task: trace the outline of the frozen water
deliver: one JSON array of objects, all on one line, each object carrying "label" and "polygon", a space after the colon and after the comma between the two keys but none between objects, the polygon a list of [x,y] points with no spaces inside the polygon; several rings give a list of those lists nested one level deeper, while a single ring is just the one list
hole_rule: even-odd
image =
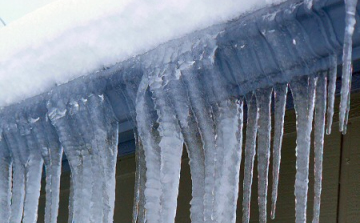
[{"label": "frozen water", "polygon": [[272,87],[267,89],[260,89],[256,91],[256,95],[257,107],[259,115],[258,124],[258,137],[257,154],[258,168],[257,166],[258,174],[258,193],[259,215],[259,222],[263,223],[267,222],[267,199],[268,183],[268,179],[270,152],[271,128],[271,109]]},{"label": "frozen water", "polygon": [[312,127],[315,96],[315,90],[317,78],[313,77],[307,77],[305,76],[291,82],[290,85],[294,101],[294,107],[295,109],[297,122],[296,127],[297,131],[296,148],[296,176],[295,185],[296,223],[306,222],[307,198],[308,193],[309,171],[309,163],[310,147]]},{"label": "frozen water", "polygon": [[345,0],[345,9],[346,13],[345,20],[346,26],[345,24],[344,42],[343,49],[343,53],[342,76],[341,96],[340,107],[340,112],[339,117],[340,131],[344,134],[346,133],[347,119],[350,107],[350,92],[351,88],[352,68],[352,38],[354,31],[354,27],[356,22],[355,15],[356,10],[357,0]]},{"label": "frozen water", "polygon": [[[27,41],[20,41],[16,48],[0,45],[8,55],[1,59],[0,82],[6,99],[0,97],[0,106],[17,101],[27,93],[32,96],[50,89],[54,83],[62,83],[116,62],[123,61],[113,67],[56,87],[49,93],[1,109],[0,148],[0,217],[6,222],[36,222],[43,165],[45,165],[46,189],[45,223],[57,223],[62,156],[65,152],[71,171],[71,184],[69,210],[69,222],[113,222],[115,198],[115,174],[118,144],[118,123],[126,119],[135,124],[136,164],[133,222],[154,222],[167,223],[175,221],[181,164],[184,144],[188,154],[192,184],[191,222],[236,222],[236,214],[242,153],[244,157],[242,208],[242,222],[250,222],[250,207],[255,158],[257,159],[258,182],[257,193],[260,223],[268,220],[267,208],[270,155],[273,154],[273,174],[271,218],[275,218],[275,213],[278,194],[281,153],[288,82],[292,93],[296,117],[296,179],[295,184],[296,222],[306,223],[311,135],[314,130],[314,211],[313,222],[319,222],[321,197],[324,133],[330,134],[334,111],[338,56],[337,40],[319,10],[321,1],[309,1],[289,5],[289,10],[271,10],[255,21],[254,27],[247,23],[254,17],[244,17],[244,21],[235,21],[206,29],[162,45],[140,56],[130,57],[145,52],[161,43],[195,30],[230,19],[244,9],[233,7],[243,3],[230,0],[220,4],[206,1],[176,3],[180,8],[175,14],[172,8],[173,0],[154,11],[159,3],[147,2],[139,8],[134,6],[134,0],[117,3],[108,0],[109,5],[104,4],[90,16],[86,10],[74,25],[63,15],[62,31],[45,37],[40,32],[39,37],[29,35],[34,48],[30,50]],[[346,0],[346,26],[343,50],[343,72],[340,111],[340,130],[345,134],[350,102],[352,37],[354,30],[356,1]],[[306,7],[305,17],[316,18],[316,23],[329,29],[319,29],[325,40],[314,43],[307,27],[293,21],[298,7]],[[8,72],[15,76],[27,74],[36,83],[23,87],[22,79],[15,85],[9,78]],[[27,22],[20,21],[0,32],[0,36],[10,36]],[[116,15],[121,10],[135,18],[133,23],[124,25],[123,17]],[[85,36],[94,38],[75,46],[67,43],[71,40]],[[49,7],[62,6],[60,13],[72,6],[67,0],[68,5],[59,2]],[[247,120],[245,145],[243,149],[243,134],[244,116]],[[313,45],[324,43],[323,52],[314,49]],[[85,9],[96,9],[96,1],[91,1]],[[169,19],[167,24],[156,23],[158,17]],[[205,15],[199,14],[194,4],[205,9]],[[128,30],[130,41],[122,39],[124,30]],[[274,133],[272,154],[270,149],[272,128]],[[83,27],[79,35],[75,33],[80,23]],[[43,9],[28,18],[46,13]],[[152,23],[133,24],[143,19]],[[68,65],[74,57],[81,58]],[[143,28],[145,32],[139,35],[138,30]],[[284,24],[278,23],[279,19],[285,19]],[[98,25],[106,27],[99,32]],[[144,34],[149,39],[143,43]],[[272,127],[272,102],[274,123]],[[40,27],[47,27],[45,20]],[[45,44],[39,44],[40,38]],[[226,12],[226,17],[219,16]]]},{"label": "frozen water", "polygon": [[256,140],[258,128],[258,119],[259,115],[256,103],[255,95],[251,94],[246,95],[247,113],[246,141],[245,148],[245,161],[244,170],[243,193],[243,200],[242,204],[243,214],[242,221],[246,223],[250,222],[250,210],[251,194],[254,166],[254,161],[256,153]]},{"label": "frozen water", "polygon": [[12,159],[7,145],[4,139],[2,132],[1,131],[0,140],[0,218],[5,222],[9,222],[10,218],[11,208],[11,195],[12,179],[11,181],[12,175]]},{"label": "frozen water", "polygon": [[327,95],[328,100],[327,117],[326,134],[331,134],[331,130],[332,126],[334,112],[335,94],[336,87],[337,71],[337,60],[335,55],[334,55],[330,57],[331,59],[331,66],[328,72],[328,97]]},{"label": "frozen water", "polygon": [[286,106],[286,102],[288,89],[288,84],[279,84],[274,87],[274,102],[275,106],[274,115],[274,120],[275,118],[274,125],[273,150],[273,173],[272,198],[271,215],[271,219],[275,219],[275,215],[277,198],[278,194],[279,176],[280,170],[281,154],[282,142],[284,130],[283,131],[284,125],[284,119]]},{"label": "frozen water", "polygon": [[317,83],[316,92],[315,104],[314,131],[314,164],[314,200],[313,223],[319,223],[320,213],[321,194],[322,186],[322,177],[323,153],[324,141],[325,127],[325,123],[327,88],[327,76],[325,72],[319,74]]},{"label": "frozen water", "polygon": [[59,139],[63,147],[70,164],[71,171],[71,193],[69,211],[70,209],[70,221],[79,222],[112,222],[113,218],[115,197],[115,174],[117,151],[117,134],[118,128],[111,110],[109,110],[109,105],[104,95],[90,94],[84,97],[80,94],[74,96],[68,100],[65,100],[54,97],[52,102],[48,104],[49,114],[49,118],[59,134]]}]

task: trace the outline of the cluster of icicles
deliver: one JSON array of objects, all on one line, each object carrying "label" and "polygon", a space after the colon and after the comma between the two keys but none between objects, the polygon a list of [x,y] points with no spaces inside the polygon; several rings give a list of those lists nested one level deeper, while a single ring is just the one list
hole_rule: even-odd
[{"label": "cluster of icicles", "polygon": [[[267,205],[270,158],[272,154],[273,168],[271,218],[275,218],[278,190],[284,119],[288,90],[291,91],[297,120],[295,197],[296,201],[296,223],[306,223],[311,135],[314,131],[314,185],[313,223],[319,222],[322,179],[324,133],[330,134],[334,112],[334,103],[337,73],[337,54],[329,56],[330,64],[329,68],[310,75],[294,77],[289,83],[282,83],[248,93],[242,97],[230,98],[226,83],[219,70],[205,70],[206,78],[202,78],[197,62],[185,59],[160,68],[156,67],[148,70],[133,94],[137,101],[128,102],[128,106],[135,108],[137,114],[133,116],[136,123],[136,157],[137,165],[133,217],[133,222],[164,223],[174,222],[176,213],[182,153],[184,143],[188,153],[192,180],[191,221],[196,223],[207,222],[235,222],[238,196],[240,165],[244,159],[244,173],[242,201],[243,222],[249,222],[255,156],[257,158],[259,222],[267,222]],[[45,223],[57,223],[62,157],[64,152],[71,168],[71,187],[69,209],[69,223],[113,222],[115,195],[115,174],[118,140],[118,124],[107,96],[100,90],[89,90],[88,86],[78,85],[78,89],[65,97],[59,93],[53,93],[50,100],[44,100],[26,107],[8,109],[0,124],[0,222],[32,223],[37,221],[38,206],[43,166],[46,174],[46,194]],[[354,31],[356,6],[357,0],[346,0],[346,28],[344,38],[342,79],[339,124],[341,132],[345,135],[350,105],[352,35]],[[214,50],[202,53],[203,64],[213,64]],[[311,9],[311,1],[305,1]],[[272,127],[274,132],[271,146]],[[274,127],[270,117],[274,117]],[[242,129],[246,122],[246,130]]]},{"label": "cluster of icicles", "polygon": [[[191,222],[235,222],[240,168],[243,150],[245,155],[243,194],[243,222],[249,222],[251,193],[255,155],[258,162],[258,200],[260,212],[260,222],[267,222],[267,201],[271,132],[271,105],[273,96],[274,109],[273,168],[272,206],[271,217],[275,219],[275,212],[278,190],[281,149],[288,84],[278,84],[273,88],[259,89],[240,98],[232,98],[210,105],[206,100],[206,95],[215,93],[221,98],[221,93],[227,91],[217,75],[207,75],[209,81],[203,89],[194,74],[161,71],[155,73],[163,77],[152,76],[143,79],[137,100],[138,155],[143,161],[139,162],[137,189],[138,194],[134,217],[134,222],[158,222],[173,222],[175,217],[183,144],[184,142],[188,151],[192,182]],[[314,222],[319,222],[323,151],[325,124],[326,104],[328,99],[328,113],[327,132],[330,133],[333,114],[336,78],[336,62],[330,70],[313,75],[295,78],[290,85],[297,117],[296,178],[295,186],[296,206],[296,222],[306,222],[310,145],[312,128],[314,119],[315,181]],[[245,146],[243,149],[243,126],[246,120],[246,132]],[[247,120],[244,119],[244,104],[246,100]],[[154,108],[157,114],[157,118],[152,117]],[[140,167],[143,163],[147,167]]]},{"label": "cluster of icicles", "polygon": [[[337,55],[329,55],[330,65],[328,70],[319,71],[311,75],[293,78],[291,82],[256,90],[238,98],[226,98],[228,89],[217,71],[206,71],[206,78],[200,79],[196,62],[179,62],[175,67],[170,65],[164,68],[156,68],[142,79],[138,92],[136,106],[138,135],[137,142],[137,157],[138,164],[133,222],[174,222],[176,210],[183,144],[185,144],[189,158],[192,183],[191,222],[235,222],[238,196],[240,165],[244,154],[244,170],[242,208],[242,222],[246,223],[250,221],[250,206],[255,157],[257,158],[258,186],[257,190],[260,222],[267,222],[267,195],[271,151],[273,158],[271,219],[275,218],[276,205],[278,194],[279,175],[285,111],[288,87],[291,91],[296,115],[296,128],[297,134],[296,145],[295,215],[297,223],[307,222],[307,205],[309,174],[309,162],[312,130],[314,134],[314,186],[313,223],[319,222],[322,184],[324,133],[330,134],[333,119],[337,72]],[[357,0],[346,0],[346,27],[344,36],[341,96],[339,118],[340,133],[346,134],[350,106],[352,37],[354,30]],[[272,102],[274,106],[274,136],[271,150],[271,132]],[[307,0],[307,6],[311,9],[312,2]],[[242,131],[245,121],[247,130]],[[215,103],[206,99],[215,98]],[[242,133],[246,131],[246,140]],[[206,81],[201,84],[199,80]]]},{"label": "cluster of icicles", "polygon": [[[117,158],[118,134],[118,124],[115,119],[112,109],[104,95],[98,94],[90,94],[85,97],[81,94],[72,94],[71,98],[67,100],[56,94],[51,101],[26,108],[13,110],[5,116],[13,119],[4,121],[1,126],[0,151],[0,214],[1,222],[21,223],[37,222],[38,205],[40,192],[43,163],[45,167],[46,179],[46,195],[45,222],[51,223],[57,222],[59,203],[60,179],[62,165],[62,156],[64,150],[71,169],[71,187],[69,209],[69,222],[112,222],[115,198],[115,170]],[[46,116],[39,116],[44,110],[48,111]]]}]

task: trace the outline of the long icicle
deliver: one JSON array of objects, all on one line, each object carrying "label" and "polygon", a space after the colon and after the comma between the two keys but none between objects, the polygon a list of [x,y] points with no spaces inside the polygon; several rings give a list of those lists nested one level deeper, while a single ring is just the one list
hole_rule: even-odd
[{"label": "long icicle", "polygon": [[47,159],[49,162],[45,162],[46,176],[46,196],[45,219],[45,223],[56,223],[57,221],[59,204],[60,196],[60,183],[63,153],[63,149],[60,145],[59,139],[53,126],[52,126],[48,117],[45,117],[45,120],[40,122],[43,128],[39,129],[35,135],[40,135],[41,131],[45,131],[47,144],[42,144],[47,146],[42,147],[43,151],[43,160]]},{"label": "long icicle", "polygon": [[78,132],[77,139],[81,144],[75,147],[76,158],[80,162],[74,165],[74,169],[77,169],[78,173],[78,178],[79,184],[77,190],[78,193],[75,193],[74,208],[75,208],[74,215],[74,222],[90,222],[91,216],[87,213],[91,208],[93,202],[92,197],[93,193],[98,193],[97,191],[93,191],[93,186],[94,178],[97,173],[93,173],[94,165],[98,165],[93,160],[93,155],[94,151],[90,143],[93,136],[93,132],[86,126],[90,126],[89,122],[90,123],[87,111],[85,107],[81,102],[81,100],[77,97],[73,97],[75,98],[70,99],[69,108],[70,112],[69,113],[71,121],[70,124],[72,128]]},{"label": "long icicle", "polygon": [[[242,156],[243,128],[243,99],[236,99],[236,100],[228,102],[230,107],[229,111],[234,110],[232,114],[228,112],[224,112],[231,115],[229,121],[232,123],[224,123],[227,127],[224,126],[223,135],[224,133],[224,148],[225,152],[224,155],[223,170],[221,174],[223,179],[221,189],[223,197],[223,203],[215,203],[219,207],[221,205],[223,209],[221,212],[221,219],[223,220],[217,222],[236,222],[236,210],[238,197],[239,183],[240,167]],[[227,130],[230,126],[234,127],[228,130]]]},{"label": "long icicle", "polygon": [[329,135],[331,134],[331,130],[333,121],[334,110],[335,96],[336,87],[337,71],[337,57],[336,55],[332,55],[331,57],[330,55],[330,68],[328,72],[328,81],[329,79],[328,88],[328,96],[327,119],[326,134]]},{"label": "long icicle", "polygon": [[[47,107],[48,111],[47,115],[52,125],[54,126],[59,137],[59,141],[63,148],[69,162],[69,165],[71,169],[71,175],[69,203],[69,208],[68,206],[69,211],[68,222],[72,222],[74,218],[73,214],[74,212],[74,197],[75,191],[77,187],[77,180],[75,180],[77,176],[77,172],[74,168],[72,164],[74,162],[76,163],[75,155],[72,149],[66,149],[68,148],[72,148],[74,138],[75,134],[70,126],[68,116],[68,111],[66,107],[66,101],[59,95],[55,95],[53,99],[47,102]],[[68,137],[72,135],[74,137]]]},{"label": "long icicle", "polygon": [[[20,144],[18,141],[18,132],[16,124],[12,123],[8,123],[5,127],[4,132],[4,136],[10,152],[13,159],[13,177],[12,188],[11,209],[10,222],[19,223],[21,222],[23,214],[24,201],[25,193],[25,166],[22,164],[25,163],[25,159],[24,155],[20,151]],[[27,149],[24,146],[23,148]]]},{"label": "long icicle", "polygon": [[279,84],[274,87],[274,104],[275,109],[274,114],[274,127],[273,150],[273,168],[272,173],[273,177],[272,192],[271,219],[275,219],[276,211],[276,206],[278,194],[279,176],[280,171],[281,155],[281,151],[283,138],[284,128],[284,120],[286,107],[286,103],[288,88],[288,84]]},{"label": "long icicle", "polygon": [[205,168],[204,164],[205,160],[203,146],[196,118],[190,104],[190,100],[183,83],[181,71],[176,69],[174,72],[174,76],[180,78],[169,81],[167,86],[171,89],[169,93],[177,115],[184,139],[184,140],[188,154],[192,184],[192,197],[190,211],[190,215],[191,221],[199,223],[204,222],[204,204],[203,202],[205,190],[204,191],[205,183]]},{"label": "long icicle", "polygon": [[250,219],[250,213],[251,193],[251,189],[253,178],[254,160],[256,152],[256,141],[258,125],[258,113],[255,96],[251,92],[246,96],[247,110],[247,124],[246,133],[245,156],[244,176],[243,187],[243,200],[242,204],[243,212],[242,223],[248,223]]},{"label": "long icicle", "polygon": [[[117,156],[118,134],[118,125],[106,96],[102,94],[94,94],[89,95],[86,99],[82,99],[82,105],[86,107],[87,113],[89,116],[87,126],[91,126],[95,137],[87,140],[91,143],[93,148],[92,153],[92,158],[95,165],[93,168],[93,174],[101,174],[94,179],[92,191],[92,194],[93,203],[97,203],[92,205],[93,212],[93,217],[89,220],[92,222],[102,222],[106,223],[113,222],[113,218],[115,201],[115,176]],[[94,213],[98,213],[100,215],[95,217]],[[94,170],[95,167],[98,170]]]},{"label": "long icicle", "polygon": [[310,145],[312,128],[314,105],[315,96],[316,78],[304,76],[293,80],[290,84],[293,97],[296,116],[296,127],[297,131],[296,148],[296,170],[295,191],[296,207],[295,205],[296,215],[296,223],[301,223],[306,222],[307,199],[309,176],[309,165]]},{"label": "long icicle", "polygon": [[205,99],[205,95],[200,86],[199,79],[196,73],[190,74],[184,74],[183,76],[185,81],[189,96],[191,104],[192,109],[197,120],[203,144],[203,148],[205,157],[205,184],[204,191],[205,189],[204,201],[204,222],[213,222],[214,200],[214,195],[216,172],[215,173],[216,153],[215,137],[214,127],[214,123],[212,117],[212,113]]},{"label": "long icicle", "polygon": [[356,10],[357,0],[345,0],[345,13],[346,11],[345,20],[345,29],[343,51],[343,56],[342,75],[341,98],[340,104],[339,123],[340,131],[345,134],[347,123],[347,117],[349,112],[350,106],[350,97],[352,69],[352,37],[354,32],[356,20],[355,17]]},{"label": "long icicle", "polygon": [[160,212],[161,208],[160,203],[161,193],[160,170],[160,149],[156,141],[154,133],[154,119],[152,115],[152,109],[149,103],[150,99],[147,94],[148,84],[148,78],[144,76],[140,84],[136,99],[136,112],[137,114],[136,119],[139,136],[141,140],[144,150],[146,165],[146,175],[145,192],[144,190],[145,197],[146,221],[150,223],[154,222],[161,222],[160,217]]},{"label": "long icicle", "polygon": [[313,223],[319,223],[320,211],[321,196],[322,184],[322,176],[323,154],[324,141],[325,123],[326,104],[327,82],[327,77],[325,73],[321,73],[318,78],[316,90],[315,108],[314,129],[314,177],[314,200]]},{"label": "long icicle", "polygon": [[3,135],[1,131],[0,134],[0,218],[3,222],[7,223],[10,221],[11,203],[11,191],[12,179],[11,181],[12,173],[12,159],[6,143],[3,137]]},{"label": "long icicle", "polygon": [[[159,125],[158,129],[160,137],[159,148],[160,146],[161,160],[161,168],[160,172],[161,176],[162,191],[161,198],[161,222],[174,222],[176,213],[179,182],[181,165],[181,157],[183,149],[183,139],[174,109],[171,106],[163,89],[163,79],[158,76],[163,74],[156,72],[149,79],[149,84],[153,97],[154,104],[158,115],[158,121]],[[171,75],[166,72],[162,75]]]},{"label": "long icicle", "polygon": [[133,216],[132,223],[145,223],[145,202],[144,193],[146,178],[146,171],[145,156],[143,146],[140,138],[138,134],[137,130],[135,130],[135,137],[136,147],[135,151],[136,155],[136,166],[135,183],[135,187],[134,189],[135,191],[133,211]]},{"label": "long icicle", "polygon": [[257,154],[258,185],[258,193],[259,215],[259,222],[263,223],[267,222],[267,202],[268,180],[270,152],[271,128],[271,108],[272,88],[267,88],[265,89],[258,89],[256,92],[257,108],[259,113],[258,124],[258,135],[257,139],[258,143]]},{"label": "long icicle", "polygon": [[22,222],[27,223],[36,223],[37,219],[38,206],[40,193],[41,183],[42,170],[43,166],[43,160],[41,156],[40,148],[32,131],[29,123],[24,115],[20,115],[20,117],[16,124],[20,127],[20,135],[25,138],[27,148],[29,152],[29,156],[26,165],[25,164],[26,169],[25,192],[24,209],[23,218]]}]

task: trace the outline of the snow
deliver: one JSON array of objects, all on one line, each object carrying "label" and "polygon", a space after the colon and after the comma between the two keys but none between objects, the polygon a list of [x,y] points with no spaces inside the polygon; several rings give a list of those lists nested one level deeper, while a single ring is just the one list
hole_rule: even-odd
[{"label": "snow", "polygon": [[210,0],[185,0],[179,1],[173,0],[165,1],[125,0],[121,1],[111,0],[102,1],[98,0],[58,0],[23,17],[0,29],[0,87],[2,91],[0,98],[0,106],[4,106],[47,91],[56,85],[65,83],[77,77],[82,76],[145,52],[169,40],[180,37],[190,32],[233,19],[243,13],[260,8],[278,1],[256,0],[252,1],[242,0],[228,0],[224,1]]},{"label": "snow", "polygon": [[[260,21],[259,27],[283,73],[292,77],[278,80],[274,86],[251,83],[236,73],[240,70],[248,75],[264,72],[266,51],[259,52],[258,57],[249,56],[260,49],[256,39],[235,41],[234,45],[216,45],[218,40],[204,34],[191,49],[187,43],[173,48],[159,47],[154,58],[144,58],[147,70],[136,80],[126,80],[132,72],[116,73],[110,78],[122,78],[124,82],[114,83],[118,97],[124,96],[132,119],[136,125],[135,129],[137,164],[133,222],[175,222],[183,146],[185,144],[188,153],[192,183],[191,218],[192,222],[236,222],[236,206],[238,197],[240,168],[244,149],[243,203],[243,222],[249,223],[255,157],[257,161],[259,222],[267,222],[268,181],[271,150],[271,130],[274,129],[273,148],[273,180],[271,218],[274,218],[278,191],[285,109],[288,85],[291,90],[296,116],[296,146],[295,215],[297,223],[307,222],[309,170],[312,132],[314,136],[314,209],[313,222],[319,222],[321,197],[325,120],[327,114],[327,132],[330,133],[334,110],[334,99],[336,87],[336,56],[333,51],[326,55],[324,66],[311,68],[312,63],[307,64],[301,77],[288,73],[293,60],[305,59],[306,52],[299,55],[286,51],[306,51],[303,46],[309,47],[301,35],[288,37],[273,24],[276,17],[272,14]],[[56,89],[43,100],[11,106],[3,110],[0,127],[0,217],[11,222],[36,222],[43,166],[46,172],[46,200],[45,221],[50,223],[57,221],[62,156],[64,151],[71,169],[71,184],[69,208],[69,222],[112,222],[115,202],[115,175],[118,146],[118,122],[113,111],[113,105],[98,78],[95,83],[74,82]],[[65,83],[77,77],[145,52],[167,41],[208,26],[226,21],[256,7],[261,7],[266,3],[259,1],[247,4],[229,0],[218,4],[214,0],[206,1],[158,2],[154,1],[90,2],[64,0],[56,2],[0,30],[0,38],[5,37],[0,46],[0,86],[3,94],[0,98],[0,107],[48,90],[54,85]],[[345,38],[343,50],[343,76],[340,112],[340,130],[345,134],[350,102],[352,36],[355,22],[354,13],[356,1],[347,0]],[[244,102],[247,108],[246,140],[243,148]],[[246,84],[254,85],[252,90],[234,94],[234,89],[247,88]],[[311,10],[312,0],[301,6]],[[300,30],[290,26],[288,31],[293,34]],[[274,103],[274,122],[272,122],[272,103]],[[233,82],[229,85],[228,74],[232,75]],[[148,65],[160,60],[165,63]],[[186,52],[178,58],[178,51]],[[283,45],[286,40],[291,49]],[[244,31],[252,31],[244,26]]]}]

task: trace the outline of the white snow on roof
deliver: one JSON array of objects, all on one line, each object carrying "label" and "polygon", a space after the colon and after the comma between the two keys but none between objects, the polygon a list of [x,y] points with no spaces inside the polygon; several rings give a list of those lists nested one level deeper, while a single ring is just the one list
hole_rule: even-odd
[{"label": "white snow on roof", "polygon": [[59,0],[43,7],[0,29],[0,106],[4,106],[42,93],[47,91],[57,84],[62,84],[77,77],[91,73],[103,67],[108,66],[152,49],[158,45],[196,30],[200,29],[232,19],[245,12],[256,9],[275,2],[275,0],[122,0]]}]

